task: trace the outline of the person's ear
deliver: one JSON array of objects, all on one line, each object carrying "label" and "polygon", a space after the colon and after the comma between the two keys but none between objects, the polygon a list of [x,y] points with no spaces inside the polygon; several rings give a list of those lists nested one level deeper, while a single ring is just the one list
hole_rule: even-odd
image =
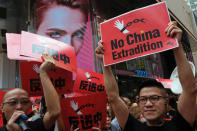
[{"label": "person's ear", "polygon": [[168,105],[169,101],[168,97],[167,99],[166,97],[164,103],[166,105]]},{"label": "person's ear", "polygon": [[3,102],[0,106],[0,110],[3,112],[4,112],[3,107]]}]

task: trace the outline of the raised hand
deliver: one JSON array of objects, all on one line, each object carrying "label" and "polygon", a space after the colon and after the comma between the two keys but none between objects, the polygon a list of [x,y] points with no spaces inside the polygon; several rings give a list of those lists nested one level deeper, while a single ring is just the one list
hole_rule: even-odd
[{"label": "raised hand", "polygon": [[42,57],[44,60],[44,61],[40,67],[40,72],[48,72],[55,69],[55,64],[54,60],[52,56],[48,54],[43,54]]},{"label": "raised hand", "polygon": [[101,39],[98,44],[98,46],[95,50],[95,51],[97,58],[101,61],[99,62],[103,62],[104,49],[102,43]]},{"label": "raised hand", "polygon": [[168,36],[172,37],[176,37],[179,43],[181,42],[182,34],[182,30],[181,29],[177,27],[177,22],[175,21],[172,22],[171,21],[165,31],[167,35]]}]

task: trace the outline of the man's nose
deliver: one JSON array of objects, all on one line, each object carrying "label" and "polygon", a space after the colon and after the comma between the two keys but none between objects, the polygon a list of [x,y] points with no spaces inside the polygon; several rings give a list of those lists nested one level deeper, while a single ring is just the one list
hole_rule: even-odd
[{"label": "man's nose", "polygon": [[16,109],[19,110],[21,110],[22,109],[22,105],[19,101],[16,105]]},{"label": "man's nose", "polygon": [[70,35],[66,35],[62,37],[60,41],[64,42],[65,44],[72,45],[72,36]]},{"label": "man's nose", "polygon": [[147,100],[145,104],[145,106],[152,106],[153,105],[151,101],[148,99]]}]

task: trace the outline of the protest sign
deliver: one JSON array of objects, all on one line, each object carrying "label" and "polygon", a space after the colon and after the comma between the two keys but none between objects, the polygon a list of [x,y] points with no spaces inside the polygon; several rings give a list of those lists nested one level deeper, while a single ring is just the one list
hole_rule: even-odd
[{"label": "protest sign", "polygon": [[[43,91],[40,79],[39,72],[39,67],[41,63],[37,62],[20,62],[20,70],[21,74],[22,88],[28,92],[30,96],[43,96]],[[60,68],[56,68],[54,72],[53,71],[49,72],[49,75],[54,86],[56,90],[59,94],[62,94],[72,92],[72,72],[70,72],[66,70]]]},{"label": "protest sign", "polygon": [[22,55],[35,58],[40,60],[41,62],[41,57],[43,53],[47,53],[53,56],[55,60],[56,66],[70,71],[72,72],[76,72],[76,58],[74,49],[72,46],[68,45],[65,43],[46,37],[31,33],[23,31],[22,30],[21,39],[21,44],[20,51],[20,55]]},{"label": "protest sign", "polygon": [[61,105],[62,117],[64,122],[65,128],[66,126],[66,131],[70,131],[70,128],[72,124],[75,130],[75,128],[80,128],[80,130],[92,131],[91,127],[98,127],[98,122],[100,121],[102,127],[104,127],[106,120],[106,105],[107,99],[105,94],[103,93],[99,93],[101,94],[95,94],[81,95],[64,98],[61,99]]},{"label": "protest sign", "polygon": [[101,35],[105,51],[104,54],[104,66],[109,65],[117,63],[136,58],[156,53],[160,52],[174,48],[178,46],[178,42],[175,38],[171,38],[166,35],[165,31],[170,21],[168,12],[167,7],[165,2],[161,2],[156,4],[152,5],[129,12],[116,17],[106,21],[100,24],[101,30]]},{"label": "protest sign", "polygon": [[7,55],[9,59],[14,60],[20,60],[35,61],[39,61],[39,60],[34,58],[22,56],[20,54],[20,49],[21,39],[21,35],[19,34],[10,33],[6,33],[7,50]]},{"label": "protest sign", "polygon": [[[3,101],[3,98],[6,92],[2,91],[0,91],[0,103],[4,102]],[[3,117],[2,110],[0,110],[0,126],[3,126]]]},{"label": "protest sign", "polygon": [[171,79],[155,79],[158,81],[162,83],[164,87],[165,88],[169,88],[170,89],[172,85],[173,80]]},{"label": "protest sign", "polygon": [[42,96],[33,96],[35,97],[30,97],[30,101],[32,102],[33,106],[35,106],[39,108],[40,108],[40,104]]},{"label": "protest sign", "polygon": [[103,93],[101,92],[105,93],[104,82],[104,78],[103,74],[98,73],[85,70],[78,68],[77,71],[77,77],[76,77],[73,89],[73,91],[77,92],[86,93]]}]

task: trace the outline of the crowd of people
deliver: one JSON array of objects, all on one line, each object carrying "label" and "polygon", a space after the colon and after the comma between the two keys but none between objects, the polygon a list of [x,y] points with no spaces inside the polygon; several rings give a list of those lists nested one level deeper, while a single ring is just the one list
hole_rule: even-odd
[{"label": "crowd of people", "polygon": [[[107,110],[106,127],[101,129],[98,127],[92,127],[92,130],[106,130],[119,131],[123,130],[128,131],[151,131],[155,130],[164,131],[193,131],[196,118],[196,88],[195,79],[190,66],[185,56],[181,43],[182,30],[178,28],[176,22],[171,22],[166,29],[166,34],[170,37],[176,37],[180,45],[178,48],[173,49],[175,56],[178,69],[179,78],[183,89],[183,91],[177,102],[177,109],[173,110],[174,112],[170,120],[166,120],[166,114],[173,108],[169,108],[169,96],[163,85],[155,79],[148,79],[142,82],[141,86],[138,89],[138,95],[136,98],[136,103],[132,103],[128,98],[119,96],[119,91],[118,86],[110,66],[103,66],[103,59],[104,49],[101,40],[98,44],[98,46],[95,51],[96,55],[101,62],[104,76],[104,83],[108,99]],[[24,117],[32,106],[32,104],[26,91],[20,88],[17,88],[7,92],[4,96],[1,107],[4,118],[4,126],[0,130],[18,131],[23,130],[53,130],[56,128],[59,130],[65,130],[66,128],[63,123],[61,117],[59,96],[54,87],[48,75],[48,71],[54,70],[55,64],[53,57],[47,54],[42,55],[44,61],[40,67],[40,77],[44,94],[43,101],[40,107],[44,107],[44,112],[39,112],[34,116],[27,120],[25,120],[25,124],[21,124],[21,118],[24,122]],[[80,128],[74,129],[71,126],[70,130],[75,131]]]},{"label": "crowd of people", "polygon": [[178,73],[179,77],[183,90],[183,91],[179,98],[177,102],[177,109],[176,113],[170,121],[166,122],[165,119],[165,115],[167,111],[168,101],[168,95],[163,85],[159,82],[153,79],[148,80],[143,82],[139,88],[138,95],[138,101],[141,113],[146,120],[145,124],[140,122],[130,114],[128,108],[119,95],[119,89],[110,66],[103,66],[103,58],[104,50],[102,43],[104,43],[100,42],[95,52],[100,61],[101,62],[104,76],[104,82],[109,101],[111,105],[113,111],[119,124],[121,129],[127,131],[149,131],[153,130],[166,131],[188,131],[193,130],[194,123],[196,119],[196,90],[195,79],[188,61],[184,54],[184,51],[182,47],[181,42],[182,30],[177,27],[177,22],[171,22],[166,29],[166,34],[170,37],[176,37],[179,43],[180,44],[178,48],[173,49],[178,69]]},{"label": "crowd of people", "polygon": [[[138,94],[134,103],[133,104],[129,98],[123,96],[119,96],[119,88],[111,68],[111,66],[104,66],[103,61],[103,57],[105,50],[103,47],[103,42],[99,41],[98,46],[95,50],[95,54],[100,61],[103,72],[105,89],[107,94],[108,100],[106,114],[106,125],[102,128],[100,122],[97,127],[90,128],[95,131],[174,131],[195,131],[196,111],[196,89],[195,78],[186,57],[185,57],[183,48],[181,44],[182,34],[182,30],[178,27],[176,22],[170,22],[165,31],[167,36],[176,38],[180,46],[174,49],[173,49],[178,69],[179,79],[183,89],[182,94],[178,97],[176,108],[172,108],[169,104],[170,103],[169,94],[161,83],[154,79],[148,79],[142,82],[138,89]],[[4,126],[0,128],[0,131],[26,131],[30,130],[35,131],[55,130],[64,131],[69,129],[71,131],[77,131],[81,129],[77,128],[73,129],[73,125],[70,127],[65,127],[61,113],[60,98],[61,97],[56,91],[48,74],[49,72],[54,70],[55,64],[53,57],[48,54],[43,54],[42,57],[44,60],[39,69],[39,74],[43,89],[44,95],[41,101],[40,108],[34,110],[36,111],[30,114],[34,114],[26,119],[29,110],[32,108],[32,103],[27,92],[21,88],[17,88],[7,92],[4,96],[1,106],[4,120]],[[87,12],[86,7],[78,8],[78,4],[77,1],[68,1],[71,3],[61,2],[56,0],[57,3],[45,6],[40,5],[40,7],[37,11],[40,16],[38,20],[37,33],[46,36],[62,41],[71,45],[74,47],[77,55],[83,43],[83,37],[86,26],[85,25],[87,21]],[[56,10],[66,11],[64,12],[74,11],[79,17],[74,18],[71,22],[66,24],[64,23],[58,24],[50,21],[55,14]],[[67,20],[69,16],[61,17],[63,22]],[[75,23],[77,28],[72,28],[68,25]],[[46,17],[41,17],[44,13]],[[45,11],[51,12],[49,13],[43,11]],[[70,7],[65,7],[65,5]]]}]

